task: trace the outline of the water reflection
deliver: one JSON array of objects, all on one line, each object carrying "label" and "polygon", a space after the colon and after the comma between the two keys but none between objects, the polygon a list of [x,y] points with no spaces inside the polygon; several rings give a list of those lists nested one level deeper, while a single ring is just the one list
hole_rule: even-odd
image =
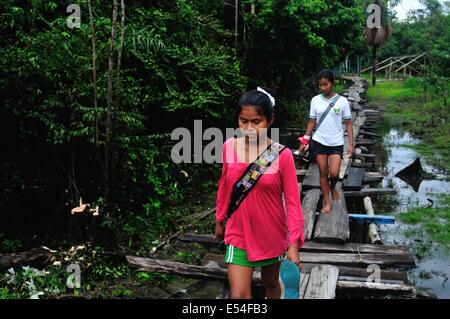
[{"label": "water reflection", "polygon": [[[424,172],[434,174],[432,178],[422,176],[415,181],[394,176],[404,168],[414,162],[418,155],[415,150],[405,146],[419,144],[420,140],[414,138],[407,132],[391,128],[383,136],[382,142],[378,145],[377,156],[378,169],[383,172],[384,178],[382,182],[382,187],[394,187],[399,193],[392,199],[385,198],[376,202],[378,211],[390,212],[395,214],[407,211],[413,208],[434,206],[439,205],[442,200],[442,194],[450,194],[450,182],[446,181],[446,177],[441,170],[430,165],[423,158],[421,162]],[[380,225],[380,235],[386,245],[406,245],[415,251],[418,258],[417,268],[410,272],[411,279],[417,286],[431,288],[439,298],[450,298],[450,284],[448,280],[450,273],[450,260],[448,250],[444,247],[432,242],[426,237],[420,225],[411,226],[402,223],[398,218],[395,225]],[[405,237],[405,230],[415,234],[410,237]]]}]

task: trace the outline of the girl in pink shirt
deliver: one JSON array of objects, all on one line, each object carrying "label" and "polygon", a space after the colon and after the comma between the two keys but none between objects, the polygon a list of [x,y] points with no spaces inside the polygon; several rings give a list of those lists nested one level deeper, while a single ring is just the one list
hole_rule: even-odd
[{"label": "girl in pink shirt", "polygon": [[286,251],[286,258],[300,266],[299,249],[304,244],[304,220],[301,207],[295,166],[291,150],[286,149],[280,153],[227,221],[226,232],[224,224],[234,185],[241,177],[249,165],[274,142],[267,136],[267,129],[273,124],[275,100],[268,90],[259,88],[243,94],[238,105],[238,125],[245,137],[228,139],[223,146],[223,165],[217,197],[216,222],[215,236],[219,239],[224,238],[227,249],[225,260],[228,265],[228,276],[232,298],[251,298],[251,284],[254,267],[261,267],[261,274],[267,298],[280,298],[279,272],[282,256]]}]

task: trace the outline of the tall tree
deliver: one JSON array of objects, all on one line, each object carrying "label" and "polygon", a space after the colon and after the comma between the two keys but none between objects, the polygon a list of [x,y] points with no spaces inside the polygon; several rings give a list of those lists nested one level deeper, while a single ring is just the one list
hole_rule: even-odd
[{"label": "tall tree", "polygon": [[393,1],[383,0],[374,0],[373,2],[365,1],[364,2],[366,9],[370,4],[374,4],[378,6],[379,11],[374,11],[375,15],[379,14],[379,17],[375,16],[375,18],[379,24],[375,26],[366,24],[364,31],[364,38],[367,43],[372,47],[372,85],[375,86],[376,84],[377,56],[377,49],[383,45],[390,38],[392,34],[392,29],[388,9],[388,4],[395,6],[402,1],[397,0]]}]

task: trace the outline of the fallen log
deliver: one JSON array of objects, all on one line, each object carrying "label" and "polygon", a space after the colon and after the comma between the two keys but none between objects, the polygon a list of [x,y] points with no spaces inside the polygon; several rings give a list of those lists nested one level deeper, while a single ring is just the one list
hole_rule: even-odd
[{"label": "fallen log", "polygon": [[224,269],[211,263],[206,266],[199,266],[164,260],[132,256],[126,256],[126,259],[130,266],[140,271],[164,273],[192,278],[207,280],[227,280],[227,271]]},{"label": "fallen log", "polygon": [[14,253],[0,254],[0,269],[7,269],[13,267],[26,266],[30,266],[38,268],[42,268],[46,266],[51,260],[53,256],[51,250],[45,247],[41,247],[35,248],[29,251]]}]

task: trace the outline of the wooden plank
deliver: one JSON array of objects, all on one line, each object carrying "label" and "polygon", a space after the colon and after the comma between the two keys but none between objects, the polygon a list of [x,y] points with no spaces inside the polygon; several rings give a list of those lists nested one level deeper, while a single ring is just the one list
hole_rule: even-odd
[{"label": "wooden plank", "polygon": [[360,146],[373,145],[377,144],[377,141],[373,140],[363,139],[357,139],[355,142],[355,146]]},{"label": "wooden plank", "polygon": [[317,210],[317,206],[320,196],[320,189],[312,189],[304,193],[306,194],[303,199],[302,206],[302,210],[304,217],[305,221],[304,232],[305,236],[305,240],[310,240],[312,236],[313,232],[314,225],[315,219],[315,214]]},{"label": "wooden plank", "polygon": [[365,174],[365,169],[353,167],[350,167],[348,176],[347,177],[343,182],[343,190],[361,190],[362,184]]},{"label": "wooden plank", "polygon": [[[339,276],[349,276],[353,277],[364,278],[367,282],[368,277],[373,274],[373,271],[368,271],[368,268],[363,268],[351,267],[339,265],[334,265],[339,268]],[[379,271],[380,277],[379,277],[381,281],[395,280],[396,281],[405,283],[409,283],[408,275],[408,271],[404,271],[385,269],[380,269]],[[314,263],[302,263],[302,274],[308,274],[314,267],[319,265]]]},{"label": "wooden plank", "polygon": [[[378,172],[365,172],[365,177],[364,175],[363,183],[381,182],[384,177],[383,177],[382,173]],[[307,170],[303,169],[297,169],[296,172],[298,177],[302,177],[306,175]],[[373,166],[373,163],[369,163],[371,164],[367,164],[367,166]],[[353,165],[352,165],[353,167],[355,166]]]},{"label": "wooden plank", "polygon": [[366,153],[369,153],[369,148],[365,146],[360,146],[358,147],[362,152]]},{"label": "wooden plank", "polygon": [[343,253],[366,254],[378,254],[401,255],[410,255],[410,251],[408,247],[404,246],[390,246],[356,243],[335,244],[323,243],[319,243],[311,241],[306,241],[299,251],[302,252],[330,253]]},{"label": "wooden plank", "polygon": [[[338,279],[338,281],[344,281],[363,282],[371,282],[370,279],[362,277],[346,276],[339,276]],[[379,283],[396,284],[403,285],[404,283],[404,281],[400,280],[389,280],[381,279],[380,278]]]},{"label": "wooden plank", "polygon": [[362,191],[348,191],[344,192],[345,197],[364,197],[368,196],[387,195],[394,195],[398,192],[394,189],[388,188],[364,188],[360,190]]},{"label": "wooden plank", "polygon": [[358,154],[354,154],[354,157],[357,158],[368,159],[372,159],[376,158],[376,155],[375,154],[371,154],[362,153]]},{"label": "wooden plank", "polygon": [[312,269],[309,280],[304,297],[304,299],[335,299],[336,287],[337,283],[339,274],[339,268],[329,265],[321,265]]},{"label": "wooden plank", "polygon": [[381,138],[381,135],[377,133],[365,131],[364,130],[360,130],[359,134],[366,136],[370,136],[379,138],[380,136]]},{"label": "wooden plank", "polygon": [[[399,255],[410,254],[409,248],[405,246],[400,246],[378,245],[358,243],[333,244],[325,243],[319,243],[311,241],[306,241],[300,249],[300,252],[334,253],[345,253],[368,254],[384,254]],[[178,239],[179,241],[187,243],[193,242],[200,243],[208,247],[217,247],[218,242],[214,235],[206,235],[187,233]]]},{"label": "wooden plank", "polygon": [[378,130],[378,127],[373,125],[370,125],[367,123],[364,124],[366,125],[362,125],[361,128],[362,129],[366,131],[367,130]]},{"label": "wooden plank", "polygon": [[[413,254],[376,254],[368,253],[364,254],[356,252],[352,253],[332,253],[310,252],[305,252],[301,251],[300,254],[302,265],[313,264],[328,264],[338,266],[343,266],[351,268],[367,268],[368,265],[374,264],[378,265],[383,269],[391,267],[408,268],[415,267],[415,262]],[[222,268],[226,269],[226,264],[224,260],[224,255],[207,253],[204,258],[204,266],[207,266],[209,261],[213,261]],[[358,275],[351,274],[360,277],[364,276],[358,273]]]},{"label": "wooden plank", "polygon": [[310,263],[340,265],[352,267],[366,267],[372,264],[378,265],[382,268],[393,267],[400,267],[408,268],[415,267],[415,261],[413,255],[400,255],[378,254],[338,254],[330,253],[326,254],[318,253],[309,253],[305,252],[301,254],[301,262]]},{"label": "wooden plank", "polygon": [[320,188],[320,175],[318,165],[315,163],[311,163],[302,184],[303,189],[305,190],[313,188]]},{"label": "wooden plank", "polygon": [[364,223],[383,224],[395,224],[395,217],[391,216],[383,215],[372,215],[374,216],[363,214],[349,214],[349,219],[358,222]]},{"label": "wooden plank", "polygon": [[302,272],[302,281],[300,286],[299,295],[299,299],[304,299],[305,294],[307,286],[309,282],[310,275],[309,273],[307,274],[305,273],[304,275]]},{"label": "wooden plank", "polygon": [[210,262],[209,266],[202,266],[190,265],[178,262],[133,256],[126,256],[126,259],[130,266],[141,271],[165,273],[174,275],[185,276],[190,278],[194,278],[206,280],[228,280],[227,275],[227,271],[221,267],[214,267]]},{"label": "wooden plank", "polygon": [[[341,265],[336,264],[335,266],[339,268],[339,276],[349,276],[367,279],[373,272],[366,267],[356,267]],[[388,269],[380,269],[380,279],[383,281],[392,280],[401,281],[405,283],[409,283],[408,277],[408,273],[405,271],[394,270]],[[204,255],[202,266],[213,266],[217,265],[226,270],[227,265],[224,261],[224,255],[208,253]],[[315,263],[305,262],[303,259],[303,252],[300,253],[302,271],[302,278],[305,278],[304,275],[309,274],[313,268],[321,264]]]},{"label": "wooden plank", "polygon": [[351,166],[359,168],[369,168],[373,167],[374,163],[370,162],[372,163],[361,163],[353,162],[351,165]]},{"label": "wooden plank", "polygon": [[382,181],[383,180],[383,176],[368,176],[366,175],[363,180],[363,184],[375,183],[379,182],[378,183]]},{"label": "wooden plank", "polygon": [[338,201],[333,201],[332,209],[330,213],[326,213],[320,214],[319,218],[316,224],[314,232],[314,240],[322,242],[345,242],[349,237],[349,222],[347,210],[345,202],[344,192],[342,190],[342,186],[339,181],[336,185],[336,190],[339,192],[340,198]]},{"label": "wooden plank", "polygon": [[307,170],[303,169],[296,169],[296,172],[297,176],[305,176],[307,172]]},{"label": "wooden plank", "polygon": [[[347,133],[344,137],[344,157],[342,161],[341,160],[340,172],[339,174],[340,180],[343,180],[344,178],[348,173],[348,171],[353,160],[350,158],[346,156],[349,144],[348,137]],[[358,116],[353,122],[352,124],[353,132],[353,144],[355,147],[355,140],[357,135],[358,135],[360,128],[365,122],[365,117]]]},{"label": "wooden plank", "polygon": [[416,294],[416,289],[412,286],[395,284],[379,283],[360,282],[344,281],[338,280],[336,289],[341,290],[349,291],[360,294],[361,293],[366,295],[371,293],[375,293],[383,295],[383,296],[392,294],[396,295],[409,296],[414,297]]},{"label": "wooden plank", "polygon": [[[214,280],[227,281],[227,270],[220,267],[212,266],[205,267],[190,265],[179,263],[139,257],[127,256],[128,261],[132,267],[137,268],[142,271],[156,272],[160,272],[193,278],[198,278],[208,280]],[[261,284],[261,273],[258,271],[254,271],[252,281],[257,284]],[[307,289],[310,285],[310,279],[309,281]],[[365,284],[371,284],[369,283],[359,282]]]}]

